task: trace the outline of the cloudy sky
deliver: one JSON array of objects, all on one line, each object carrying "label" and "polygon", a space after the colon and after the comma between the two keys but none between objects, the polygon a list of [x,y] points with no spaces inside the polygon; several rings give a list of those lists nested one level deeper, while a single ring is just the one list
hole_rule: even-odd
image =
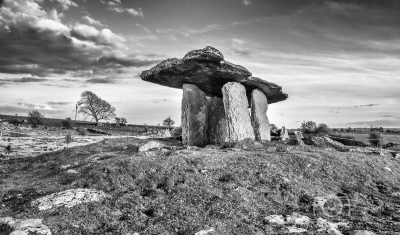
[{"label": "cloudy sky", "polygon": [[369,125],[400,128],[400,0],[162,0],[0,0],[0,114],[26,115],[29,110],[37,109],[47,117],[61,118],[74,117],[75,105],[83,91],[90,90],[116,107],[117,115],[125,118],[132,124],[157,124],[169,116],[179,124],[182,91],[142,81],[139,76],[142,71],[150,68],[162,60],[173,57],[181,58],[189,51],[211,46],[220,50],[228,61],[244,66],[255,76],[280,85],[289,96],[286,101],[270,105],[268,113],[271,122],[280,126],[299,127],[303,120],[309,120],[335,127],[365,127]]}]

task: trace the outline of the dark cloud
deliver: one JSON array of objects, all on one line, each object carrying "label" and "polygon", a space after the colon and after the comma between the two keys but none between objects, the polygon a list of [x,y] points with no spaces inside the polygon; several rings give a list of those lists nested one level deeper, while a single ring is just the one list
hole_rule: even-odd
[{"label": "dark cloud", "polygon": [[151,100],[151,102],[156,103],[166,102],[170,100],[168,99],[154,99],[156,100]]},{"label": "dark cloud", "polygon": [[400,126],[400,120],[375,120],[373,121],[364,121],[348,123],[346,124],[351,125],[366,125],[371,126],[369,125],[376,126],[380,126],[385,127],[389,126],[392,127],[396,126],[396,127]]},{"label": "dark cloud", "polygon": [[67,85],[51,84],[42,84],[40,85],[51,87],[67,88],[68,88],[72,87]]},{"label": "dark cloud", "polygon": [[369,104],[365,105],[361,105],[355,106],[356,108],[359,107],[370,107],[377,106],[380,104]]},{"label": "dark cloud", "polygon": [[24,83],[41,82],[46,81],[49,79],[39,78],[28,77],[24,77],[22,78],[12,78],[0,79],[0,85],[16,83]]},{"label": "dark cloud", "polygon": [[119,80],[116,78],[93,78],[86,80],[85,83],[98,84],[114,84],[119,83]]},{"label": "dark cloud", "polygon": [[138,67],[151,65],[160,61],[156,60],[142,60],[134,58],[130,59],[124,59],[113,57],[102,57],[98,60],[98,64],[101,66],[104,66],[116,64],[128,67]]},{"label": "dark cloud", "polygon": [[125,45],[125,38],[114,33],[108,29],[97,30],[96,28],[86,25],[79,25],[72,26],[63,24],[60,19],[60,16],[55,9],[46,12],[40,5],[41,1],[27,0],[17,0],[5,2],[2,6],[8,11],[0,11],[0,32],[0,73],[23,74],[30,74],[42,77],[54,74],[62,74],[73,71],[82,71],[108,68],[133,67],[147,66],[157,62],[150,60],[142,60],[134,56],[123,55],[127,48]]},{"label": "dark cloud", "polygon": [[49,105],[54,106],[59,106],[71,104],[71,102],[55,102],[51,101],[46,103]]},{"label": "dark cloud", "polygon": [[[32,110],[32,108],[26,107],[7,106],[9,105],[5,106],[0,106],[1,113],[4,114],[9,115],[13,115],[17,113],[25,116],[29,113],[28,112]],[[43,114],[56,114],[63,113],[63,111],[61,110],[52,110],[38,109],[39,112]]]}]

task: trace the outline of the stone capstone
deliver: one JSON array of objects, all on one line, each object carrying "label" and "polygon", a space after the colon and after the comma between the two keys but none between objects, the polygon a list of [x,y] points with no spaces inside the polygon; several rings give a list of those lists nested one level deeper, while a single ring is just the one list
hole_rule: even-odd
[{"label": "stone capstone", "polygon": [[266,112],[267,114],[268,106],[268,102],[267,98],[263,92],[262,92],[258,89],[254,89],[251,94],[251,122],[254,129],[255,138],[256,140],[265,141],[263,140],[270,141],[271,139],[270,130],[269,126],[269,122]]},{"label": "stone capstone", "polygon": [[83,203],[96,202],[100,201],[106,198],[107,195],[104,192],[92,189],[83,189],[77,188],[79,189],[73,189],[51,194],[41,198],[35,199],[37,200],[32,201],[31,205],[38,208],[40,210],[48,210],[53,208],[62,207],[67,207],[69,208]]},{"label": "stone capstone", "polygon": [[208,96],[216,96],[222,99],[222,93],[221,89],[227,82],[240,82],[245,88],[248,99],[250,99],[250,95],[253,90],[257,88],[261,90],[267,97],[270,104],[282,101],[288,98],[288,95],[282,92],[282,88],[277,85],[255,77],[251,77],[252,74],[245,68],[239,65],[234,64],[224,60],[222,53],[213,47],[208,46],[206,48],[189,52],[182,59],[174,58],[168,59],[161,62],[149,70],[142,72],[141,77],[142,80],[169,87],[182,89],[184,84],[194,84]]},{"label": "stone capstone", "polygon": [[[0,218],[0,224],[6,224],[14,229],[13,230],[10,234],[11,235],[27,235],[31,234],[44,235],[50,235],[52,234],[50,229],[45,225],[43,223],[42,219],[15,219],[11,217],[6,217],[4,218]],[[2,231],[0,231],[0,234],[2,234]]]},{"label": "stone capstone", "polygon": [[209,99],[208,123],[208,130],[207,134],[208,138],[208,143],[211,144],[221,144],[225,142],[226,142],[226,138],[227,134],[225,114],[224,105],[223,100],[217,97],[216,97]]},{"label": "stone capstone", "polygon": [[224,85],[222,89],[223,95],[223,101],[225,110],[225,114],[227,126],[227,136],[228,142],[236,142],[248,139],[254,140],[255,138],[254,132],[253,128],[251,124],[250,114],[248,110],[248,103],[245,92],[245,88],[240,84],[235,82],[231,82]]},{"label": "stone capstone", "polygon": [[208,100],[204,94],[196,85],[190,84],[184,84],[183,87],[182,112],[182,121],[181,119],[182,127],[182,143],[187,145],[194,146],[202,147],[207,144],[208,114]]}]

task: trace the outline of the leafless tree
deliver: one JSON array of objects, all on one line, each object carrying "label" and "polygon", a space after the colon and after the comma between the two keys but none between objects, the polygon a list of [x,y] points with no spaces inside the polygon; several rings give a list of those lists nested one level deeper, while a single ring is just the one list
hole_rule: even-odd
[{"label": "leafless tree", "polygon": [[107,120],[111,119],[115,117],[115,108],[108,103],[107,101],[103,100],[91,91],[86,91],[81,94],[81,98],[78,102],[79,110],[78,108],[78,113],[82,113],[85,118],[85,119],[89,117],[93,120],[95,120],[96,124],[98,124],[99,120]]}]

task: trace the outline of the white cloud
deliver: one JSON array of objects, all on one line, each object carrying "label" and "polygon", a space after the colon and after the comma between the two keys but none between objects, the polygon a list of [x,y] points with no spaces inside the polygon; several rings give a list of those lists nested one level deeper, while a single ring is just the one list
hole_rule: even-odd
[{"label": "white cloud", "polygon": [[125,8],[126,11],[130,14],[134,16],[137,16],[143,18],[144,16],[141,8],[138,8],[138,10],[136,10],[132,8]]},{"label": "white cloud", "polygon": [[[124,37],[114,33],[110,29],[104,28],[101,31],[90,25],[80,24],[73,25],[64,24],[61,19],[63,14],[58,14],[57,10],[53,9],[45,11],[41,6],[41,0],[5,0],[0,10],[0,37],[3,41],[0,45],[0,51],[6,51],[9,53],[0,53],[0,73],[15,74],[29,74],[39,76],[48,76],[52,74],[64,74],[68,72],[75,71],[124,67],[134,66],[138,67],[155,63],[152,61],[138,59],[131,55],[127,56],[127,50],[126,41]],[[88,17],[83,17],[85,21],[88,21],[94,24],[99,23]],[[15,33],[11,35],[10,30],[11,28]]]},{"label": "white cloud", "polygon": [[243,0],[242,3],[242,4],[247,6],[251,4],[251,0]]},{"label": "white cloud", "polygon": [[233,52],[241,56],[245,56],[245,57],[249,56],[254,53],[255,53],[255,50],[254,50],[249,47],[249,43],[247,41],[240,39],[235,38],[231,39],[231,48]]},{"label": "white cloud", "polygon": [[141,8],[136,9],[132,8],[124,8],[120,0],[110,0],[107,2],[104,0],[100,0],[100,2],[106,5],[108,10],[113,11],[119,13],[123,13],[125,12],[135,17],[144,18],[144,15]]},{"label": "white cloud", "polygon": [[79,7],[79,5],[74,2],[70,0],[52,0],[50,1],[55,1],[59,3],[61,6],[63,10],[67,10],[71,7]]},{"label": "white cloud", "polygon": [[99,21],[92,18],[88,16],[84,16],[83,18],[82,16],[82,20],[83,20],[87,23],[96,27],[105,27],[107,26],[103,24]]},{"label": "white cloud", "polygon": [[137,23],[136,26],[142,29],[148,33],[152,33],[151,32],[147,27],[140,25],[142,24]]}]

